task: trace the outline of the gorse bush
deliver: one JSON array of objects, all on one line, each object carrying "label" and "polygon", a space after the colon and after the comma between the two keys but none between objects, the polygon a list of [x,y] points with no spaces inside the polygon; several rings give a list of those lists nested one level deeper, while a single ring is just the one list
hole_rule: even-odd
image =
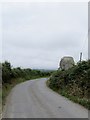
[{"label": "gorse bush", "polygon": [[[83,100],[85,104],[85,107],[87,103],[88,103],[88,108],[90,109],[89,93],[90,89],[89,90],[90,82],[90,60],[89,60],[87,61],[78,62],[77,65],[76,65],[73,67],[69,69],[64,71],[65,70],[58,70],[52,74],[52,75],[49,80],[49,87],[56,91],[58,91],[58,92],[63,94],[64,92],[65,96],[67,96],[65,95],[69,96],[70,99],[70,96],[78,97],[78,99],[82,99]],[[86,102],[85,101],[85,100],[87,101],[89,102]],[[80,104],[80,101],[79,102]]]}]

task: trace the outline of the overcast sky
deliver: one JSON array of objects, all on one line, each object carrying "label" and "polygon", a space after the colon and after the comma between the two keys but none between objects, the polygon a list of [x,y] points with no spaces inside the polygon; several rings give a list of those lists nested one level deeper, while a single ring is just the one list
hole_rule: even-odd
[{"label": "overcast sky", "polygon": [[59,64],[60,59],[64,56],[70,56],[74,57],[75,61],[75,62],[79,61],[79,55],[82,50],[83,54],[83,58],[85,61],[88,57],[88,49],[87,51],[88,46],[87,42],[88,20],[88,4],[86,3],[4,3],[2,7],[2,27],[3,35],[2,33],[3,42],[2,46],[3,50],[3,58],[2,56],[3,61],[7,60],[11,62],[14,67],[20,66],[26,68],[24,67],[28,67],[36,69],[57,69]]}]

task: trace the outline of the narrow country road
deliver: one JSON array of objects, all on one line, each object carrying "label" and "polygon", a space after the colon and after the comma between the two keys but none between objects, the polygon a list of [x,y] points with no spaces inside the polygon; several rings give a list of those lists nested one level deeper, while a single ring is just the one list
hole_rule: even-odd
[{"label": "narrow country road", "polygon": [[61,96],[50,89],[46,86],[46,78],[40,78],[42,79],[32,80],[28,81],[20,84],[13,88],[11,92],[8,97],[4,112],[3,114],[3,118],[88,118],[88,110],[83,107],[68,100],[68,99]]}]

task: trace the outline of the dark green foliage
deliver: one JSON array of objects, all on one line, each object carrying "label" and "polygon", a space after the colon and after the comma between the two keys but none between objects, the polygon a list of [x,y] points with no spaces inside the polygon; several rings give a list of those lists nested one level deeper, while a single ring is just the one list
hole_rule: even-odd
[{"label": "dark green foliage", "polygon": [[[89,105],[90,101],[89,96],[90,90],[89,85],[90,87],[90,60],[86,61],[84,61],[77,63],[78,64],[73,67],[67,70],[63,71],[61,71],[59,70],[53,73],[49,80],[49,87],[56,91],[57,91],[62,94],[65,95],[65,96],[73,99],[73,98],[76,99],[76,101],[78,101],[79,104],[80,102],[83,106],[83,104],[90,109],[90,103]],[[77,100],[78,99],[76,98],[80,99],[81,100]]]},{"label": "dark green foliage", "polygon": [[18,78],[22,78],[26,80],[28,80],[36,78],[50,76],[51,72],[48,71],[46,72],[47,71],[43,72],[45,71],[33,70],[29,68],[25,69],[21,69],[20,67],[14,68],[12,68],[10,63],[6,61],[3,63],[2,64],[2,79],[3,85],[6,83],[12,84],[10,83],[15,82],[11,80]]},{"label": "dark green foliage", "polygon": [[5,61],[5,63],[2,63],[2,79],[3,83],[7,82],[5,83],[10,83],[12,81],[10,81],[12,77],[12,75],[11,64],[9,62]]}]

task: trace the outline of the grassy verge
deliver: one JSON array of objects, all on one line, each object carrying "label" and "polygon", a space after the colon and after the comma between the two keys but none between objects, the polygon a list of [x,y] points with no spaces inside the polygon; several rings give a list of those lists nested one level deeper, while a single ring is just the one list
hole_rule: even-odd
[{"label": "grassy verge", "polygon": [[81,105],[88,109],[90,109],[90,100],[86,98],[80,98],[79,96],[75,96],[68,94],[69,93],[65,90],[58,90],[60,91],[55,91],[57,92],[61,95],[66,97],[70,100],[72,100],[72,101]]},{"label": "grassy verge", "polygon": [[11,80],[14,81],[10,84],[7,83],[2,86],[2,106],[5,105],[6,98],[10,92],[13,87],[18,84],[25,81],[23,78],[19,78]]},{"label": "grassy verge", "polygon": [[2,88],[0,88],[0,117],[1,119],[2,107]]},{"label": "grassy verge", "polygon": [[59,89],[59,90],[54,88],[50,88],[49,83],[50,85],[50,83],[49,79],[46,83],[47,86],[54,91],[63,96],[74,102],[79,104],[90,110],[90,99],[86,98],[81,98],[78,96],[74,96],[69,94],[67,89],[62,89],[64,90]]}]

